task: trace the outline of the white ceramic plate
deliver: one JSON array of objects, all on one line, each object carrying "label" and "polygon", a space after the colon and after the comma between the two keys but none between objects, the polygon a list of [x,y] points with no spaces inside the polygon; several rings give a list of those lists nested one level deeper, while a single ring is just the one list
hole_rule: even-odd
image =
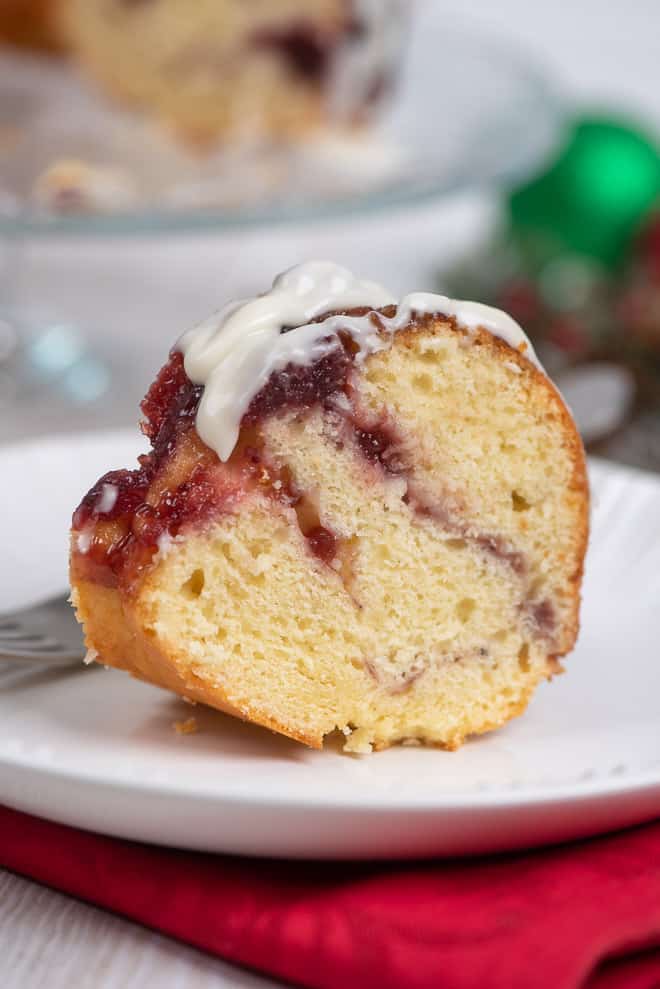
[{"label": "white ceramic plate", "polygon": [[[65,673],[0,674],[0,800],[13,807],[73,825],[131,838],[192,848],[257,855],[331,858],[412,856],[484,852],[574,838],[640,822],[660,814],[660,479],[603,463],[593,463],[594,514],[579,645],[567,662],[568,674],[541,688],[525,715],[497,733],[474,740],[455,753],[416,748],[396,748],[368,757],[347,757],[332,749],[319,752],[197,706],[198,734],[178,736],[172,724],[194,713],[182,701],[120,673],[87,668]],[[56,591],[65,584],[67,529],[70,512],[86,486],[109,467],[127,465],[142,446],[137,435],[118,432],[64,437],[0,448],[0,514],[4,531],[0,586],[0,602],[7,610]]]}]

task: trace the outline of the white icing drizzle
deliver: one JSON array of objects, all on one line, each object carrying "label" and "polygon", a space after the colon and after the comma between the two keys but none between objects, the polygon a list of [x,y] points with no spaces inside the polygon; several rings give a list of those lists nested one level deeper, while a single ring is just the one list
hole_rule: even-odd
[{"label": "white icing drizzle", "polygon": [[[204,387],[197,414],[196,426],[201,439],[226,462],[237,442],[241,421],[250,404],[274,372],[285,368],[289,364],[309,366],[339,347],[338,331],[350,334],[358,349],[355,360],[360,362],[369,354],[389,347],[393,333],[406,327],[415,314],[439,314],[455,318],[458,324],[470,330],[485,328],[541,368],[529,340],[516,322],[504,312],[478,303],[454,300],[442,295],[416,292],[405,296],[399,303],[386,289],[374,282],[357,279],[349,270],[330,262],[316,261],[299,265],[276,277],[271,290],[259,297],[231,303],[180,338],[176,347],[184,354],[184,366],[189,379]],[[379,316],[380,332],[370,313],[363,316],[330,316],[319,322],[310,322],[328,312],[363,307],[375,310],[391,305],[398,305],[394,317]],[[296,328],[282,334],[283,326]]]},{"label": "white icing drizzle", "polygon": [[75,538],[77,552],[83,555],[89,552],[93,538],[93,527],[89,526],[78,532]]},{"label": "white icing drizzle", "polygon": [[111,512],[117,500],[118,494],[118,488],[113,484],[104,482],[101,493],[96,502],[95,509],[99,514],[103,514]]}]

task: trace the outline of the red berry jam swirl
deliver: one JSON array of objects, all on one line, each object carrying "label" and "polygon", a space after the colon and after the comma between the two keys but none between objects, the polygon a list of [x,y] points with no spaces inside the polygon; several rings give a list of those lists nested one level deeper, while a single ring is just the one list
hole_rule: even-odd
[{"label": "red berry jam swirl", "polygon": [[369,32],[369,26],[366,20],[360,16],[353,2],[347,0],[344,16],[332,25],[323,26],[302,16],[283,23],[259,28],[250,35],[249,43],[256,49],[272,52],[280,57],[291,75],[313,86],[321,86],[330,78],[337,50],[348,44],[366,40]]},{"label": "red berry jam swirl", "polygon": [[173,352],[142,403],[142,429],[152,444],[151,452],[140,457],[135,470],[115,470],[104,475],[85,496],[73,515],[73,565],[76,576],[109,586],[130,586],[151,562],[155,553],[185,528],[199,527],[223,514],[233,512],[248,491],[257,489],[294,509],[310,550],[321,562],[330,564],[338,552],[339,538],[323,525],[303,492],[297,489],[288,473],[270,464],[259,436],[258,423],[284,407],[304,409],[323,402],[345,385],[351,362],[351,356],[340,346],[310,367],[290,365],[275,374],[253,400],[243,418],[239,442],[229,461],[223,464],[201,440],[193,426],[202,390],[187,378],[181,353]]},{"label": "red berry jam swirl", "polygon": [[279,27],[263,28],[253,33],[251,43],[254,48],[275,52],[281,57],[292,75],[310,84],[321,85],[328,76],[332,59],[339,40],[336,36],[324,35],[314,24],[301,21]]}]

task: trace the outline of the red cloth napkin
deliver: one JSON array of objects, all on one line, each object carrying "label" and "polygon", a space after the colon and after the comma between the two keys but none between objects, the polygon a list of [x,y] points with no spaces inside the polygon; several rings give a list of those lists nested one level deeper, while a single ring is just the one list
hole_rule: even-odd
[{"label": "red cloth napkin", "polygon": [[555,848],[485,859],[409,864],[312,864],[240,859],[153,847],[84,832],[0,807],[0,863],[12,870],[99,905],[227,959],[300,985],[322,989],[615,989],[656,989],[660,984],[660,822],[602,838]]}]

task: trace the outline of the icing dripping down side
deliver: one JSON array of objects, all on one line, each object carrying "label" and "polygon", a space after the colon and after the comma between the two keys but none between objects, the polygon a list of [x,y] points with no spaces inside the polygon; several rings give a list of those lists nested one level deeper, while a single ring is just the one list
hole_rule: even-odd
[{"label": "icing dripping down side", "polygon": [[[339,332],[352,338],[358,362],[390,345],[393,334],[406,327],[417,314],[439,314],[454,318],[466,329],[483,328],[504,341],[540,368],[531,344],[518,324],[502,311],[481,304],[450,299],[446,296],[419,292],[407,295],[399,302],[378,283],[357,279],[350,271],[331,262],[303,263],[278,276],[269,292],[252,299],[231,303],[180,338],[176,348],[183,353],[186,375],[196,385],[204,386],[195,422],[200,438],[226,462],[237,443],[241,420],[255,397],[274,373],[292,365],[309,366],[341,347]],[[374,311],[396,305],[396,312],[390,317]],[[364,315],[341,315],[342,310],[367,309]]]}]

